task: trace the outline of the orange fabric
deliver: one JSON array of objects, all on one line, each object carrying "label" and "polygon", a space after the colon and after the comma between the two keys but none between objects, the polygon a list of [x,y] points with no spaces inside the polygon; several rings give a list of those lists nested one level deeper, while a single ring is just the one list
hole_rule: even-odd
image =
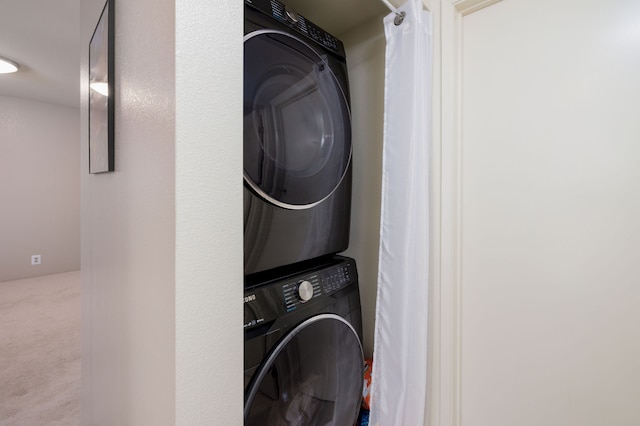
[{"label": "orange fabric", "polygon": [[366,359],[365,362],[364,380],[363,387],[363,407],[368,410],[370,409],[370,394],[371,386],[372,360],[370,359]]}]

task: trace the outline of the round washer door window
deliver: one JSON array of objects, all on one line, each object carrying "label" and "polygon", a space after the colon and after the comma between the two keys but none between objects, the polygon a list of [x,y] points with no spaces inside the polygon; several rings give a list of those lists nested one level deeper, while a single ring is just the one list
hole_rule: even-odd
[{"label": "round washer door window", "polygon": [[260,30],[244,36],[244,178],[250,187],[268,201],[281,207],[293,209],[309,208],[321,202],[332,194],[345,176],[351,157],[351,136],[350,115],[346,98],[326,59],[302,40],[283,32],[271,30]]},{"label": "round washer door window", "polygon": [[329,426],[342,426],[355,424],[361,402],[364,362],[360,340],[351,325],[339,316],[331,314],[323,314],[311,318],[301,324],[287,335],[276,347],[255,374],[246,396],[244,415],[244,426],[316,425]]}]

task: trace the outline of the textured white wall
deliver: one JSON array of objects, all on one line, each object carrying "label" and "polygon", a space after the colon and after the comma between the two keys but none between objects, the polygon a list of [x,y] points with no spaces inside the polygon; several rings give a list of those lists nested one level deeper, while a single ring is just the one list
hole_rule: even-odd
[{"label": "textured white wall", "polygon": [[461,426],[616,425],[640,425],[640,407],[637,402],[640,379],[640,291],[638,284],[640,243],[640,96],[640,68],[639,41],[640,3],[633,0],[598,1],[566,0],[542,0],[534,1],[503,1],[463,18],[461,162],[460,276]]},{"label": "textured white wall", "polygon": [[177,0],[176,5],[176,300],[176,425],[242,425],[243,378],[242,297],[243,288],[242,207],[242,117],[243,3],[235,0]]},{"label": "textured white wall", "polygon": [[[78,145],[79,109],[12,97],[0,96],[0,263],[0,282],[23,278],[76,270],[80,268],[80,179],[78,167],[80,156]],[[42,255],[42,265],[31,266],[31,257],[34,253]]]},{"label": "textured white wall", "polygon": [[356,259],[358,267],[363,319],[363,342],[365,355],[371,356],[373,351],[373,342],[377,288],[378,254],[380,217],[383,125],[384,79],[384,65],[385,41],[381,16],[353,30],[341,37],[346,48],[350,82],[353,141],[353,188],[350,248],[344,253]]},{"label": "textured white wall", "polygon": [[83,359],[84,387],[83,423],[93,425],[174,425],[175,419],[175,106],[174,2],[167,0],[142,0],[116,1],[116,90],[115,173],[88,175],[87,152],[87,66],[89,41],[104,2],[100,0],[88,0],[81,3],[82,160],[81,164],[82,196]]}]

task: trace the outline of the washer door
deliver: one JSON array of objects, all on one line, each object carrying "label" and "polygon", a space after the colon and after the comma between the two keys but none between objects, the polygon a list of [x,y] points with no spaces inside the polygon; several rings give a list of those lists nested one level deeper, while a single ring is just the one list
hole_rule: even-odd
[{"label": "washer door", "polygon": [[350,115],[346,98],[327,61],[305,42],[287,33],[273,30],[261,30],[246,35],[244,41],[244,176],[246,183],[266,200],[283,208],[302,209],[313,207],[331,195],[345,176],[351,157],[351,136]]},{"label": "washer door", "polygon": [[355,423],[361,402],[364,363],[361,345],[357,334],[350,324],[340,317],[332,314],[323,314],[311,318],[302,323],[286,336],[275,348],[257,371],[251,384],[247,390],[244,412],[244,426],[269,426],[294,425],[339,426],[351,425]]}]

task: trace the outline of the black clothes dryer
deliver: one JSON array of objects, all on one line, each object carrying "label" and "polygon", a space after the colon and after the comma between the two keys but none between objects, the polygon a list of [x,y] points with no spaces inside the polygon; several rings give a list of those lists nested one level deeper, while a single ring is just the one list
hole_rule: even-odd
[{"label": "black clothes dryer", "polygon": [[323,260],[322,265],[245,289],[244,304],[244,341],[245,394],[244,426],[308,425],[327,426],[349,426],[355,423],[361,403],[364,363],[361,342],[361,314],[356,265],[353,259],[337,256]]},{"label": "black clothes dryer", "polygon": [[348,82],[344,47],[340,41],[275,0],[245,0],[244,77],[244,250],[245,275],[342,251],[348,247],[351,203],[351,125]]}]

